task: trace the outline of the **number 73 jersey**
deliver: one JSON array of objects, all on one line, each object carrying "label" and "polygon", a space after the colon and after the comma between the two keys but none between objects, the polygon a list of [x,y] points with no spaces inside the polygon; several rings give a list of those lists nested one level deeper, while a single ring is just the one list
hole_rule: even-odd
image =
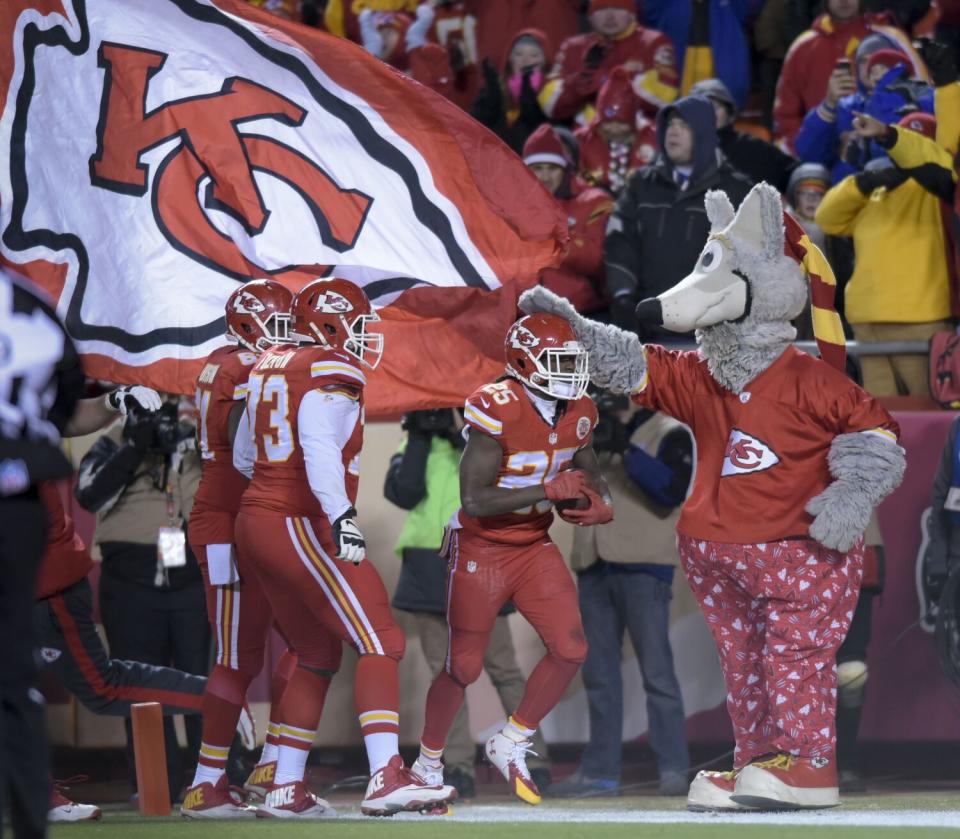
[{"label": "number 73 jersey", "polygon": [[[497,441],[503,450],[495,486],[513,489],[543,484],[570,465],[577,451],[590,444],[597,417],[596,407],[589,397],[567,402],[558,402],[553,425],[543,418],[522,384],[510,378],[480,387],[466,400],[464,418],[472,433],[483,433]],[[475,518],[460,510],[458,519],[464,529],[490,541],[507,544],[526,545],[545,538],[553,519],[552,502],[546,501],[499,516]]]},{"label": "number 73 jersey", "polygon": [[[359,459],[363,436],[363,391],[365,377],[353,358],[347,354],[315,346],[280,345],[269,349],[260,356],[248,379],[247,414],[255,446],[253,479],[243,497],[241,508],[246,513],[270,515],[324,517],[324,512],[310,485],[301,436],[324,419],[318,412],[335,412],[335,399],[346,397],[358,403],[349,425],[330,429],[328,444],[323,447],[325,460],[320,466],[325,479],[340,484],[351,504],[355,505],[359,479]],[[316,394],[307,404],[305,400],[309,394]]]}]

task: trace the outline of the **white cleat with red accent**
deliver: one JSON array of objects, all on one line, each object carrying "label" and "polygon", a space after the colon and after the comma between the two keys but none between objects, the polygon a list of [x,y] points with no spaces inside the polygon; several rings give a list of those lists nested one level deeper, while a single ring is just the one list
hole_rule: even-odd
[{"label": "white cleat with red accent", "polygon": [[310,792],[301,780],[281,785],[273,786],[267,791],[262,804],[257,807],[256,816],[260,818],[280,818],[306,820],[323,820],[336,818],[338,814],[329,803]]},{"label": "white cleat with red accent", "polygon": [[501,730],[487,741],[485,751],[487,758],[501,773],[517,797],[529,804],[535,805],[540,803],[541,797],[539,790],[532,780],[526,764],[526,754],[532,751],[530,739],[515,740]]},{"label": "white cleat with red accent", "polygon": [[[444,807],[455,799],[457,795],[456,790],[451,786],[442,784],[442,770],[440,783],[429,783],[420,775],[404,767],[402,759],[398,754],[391,758],[389,763],[371,776],[361,807],[361,813],[370,816],[389,816],[402,811],[418,811],[431,810]],[[431,775],[429,779],[434,780],[435,776]]]}]

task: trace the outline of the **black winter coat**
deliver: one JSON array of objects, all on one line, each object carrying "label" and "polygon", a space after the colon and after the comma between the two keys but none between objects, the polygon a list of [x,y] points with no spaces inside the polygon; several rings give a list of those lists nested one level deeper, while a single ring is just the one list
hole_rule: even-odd
[{"label": "black winter coat", "polygon": [[[726,193],[736,208],[753,186],[746,176],[734,170],[717,151],[714,162],[697,174],[684,190],[674,181],[672,169],[661,156],[657,161],[634,172],[618,199],[607,229],[604,251],[608,288],[612,298],[624,294],[636,301],[658,295],[675,285],[690,273],[707,239],[710,229],[704,205],[707,190],[718,189]],[[649,341],[676,340],[678,335],[662,329],[648,328],[641,337]]]}]

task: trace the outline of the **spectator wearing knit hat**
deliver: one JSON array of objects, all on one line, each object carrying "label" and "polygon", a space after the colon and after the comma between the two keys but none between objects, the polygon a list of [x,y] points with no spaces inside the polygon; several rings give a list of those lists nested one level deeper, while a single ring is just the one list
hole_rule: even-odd
[{"label": "spectator wearing knit hat", "polygon": [[883,151],[874,143],[857,139],[853,127],[855,114],[865,113],[885,124],[895,123],[905,113],[917,110],[932,112],[934,104],[933,88],[925,81],[916,79],[909,55],[898,48],[895,41],[883,33],[871,33],[857,48],[852,70],[856,91],[837,99],[839,88],[834,77],[828,85],[828,92],[822,103],[805,116],[795,142],[796,153],[803,161],[820,163],[831,168],[834,184],[838,183],[849,174],[862,170],[871,159],[883,155]]},{"label": "spectator wearing knit hat", "polygon": [[623,189],[629,176],[641,166],[651,162],[658,153],[655,124],[640,113],[640,102],[633,90],[627,72],[621,68],[615,68],[598,93],[595,117],[588,126],[575,132],[580,148],[580,174],[588,184],[603,188],[615,196]]},{"label": "spectator wearing knit hat", "polygon": [[472,116],[499,136],[517,153],[521,153],[525,142],[537,127],[548,120],[538,101],[538,93],[544,86],[552,57],[551,45],[545,34],[538,29],[524,29],[515,33],[508,43],[498,71],[490,59],[483,60],[484,83],[470,111]]},{"label": "spectator wearing knit hat", "polygon": [[755,135],[737,130],[735,124],[737,109],[734,97],[720,79],[708,79],[695,83],[690,94],[703,96],[710,100],[714,107],[720,148],[729,163],[756,183],[765,181],[784,193],[792,171],[797,165],[796,160],[772,144]]},{"label": "spectator wearing knit hat", "polygon": [[643,111],[651,117],[664,105],[673,101],[677,95],[678,79],[673,47],[668,37],[658,31],[637,25],[635,3],[631,0],[590,0],[587,13],[593,31],[568,38],[561,45],[548,81],[539,98],[544,111],[551,120],[566,121],[577,119],[582,125],[589,121],[590,113],[581,113],[593,104],[601,86],[615,67],[622,66],[629,74],[635,91],[642,101]]},{"label": "spectator wearing knit hat", "polygon": [[603,246],[606,224],[613,207],[611,197],[603,190],[586,186],[575,177],[573,167],[566,148],[552,127],[545,122],[530,137],[523,148],[523,159],[545,187],[556,199],[567,215],[570,235],[569,250],[560,268],[542,270],[539,280],[541,284],[569,300],[581,314],[596,313],[607,305],[603,257]]},{"label": "spectator wearing knit hat", "polygon": [[[863,14],[859,0],[826,0],[825,12],[814,20],[810,28],[795,39],[786,56],[777,86],[774,108],[774,134],[776,142],[786,151],[795,152],[794,144],[804,117],[824,100],[831,79],[843,73],[844,69],[837,66],[838,60],[851,60],[859,44],[873,32],[883,33],[908,56],[914,76],[926,78],[923,62],[911,47],[909,36],[894,25],[887,14]],[[846,88],[837,98],[853,92]]]}]

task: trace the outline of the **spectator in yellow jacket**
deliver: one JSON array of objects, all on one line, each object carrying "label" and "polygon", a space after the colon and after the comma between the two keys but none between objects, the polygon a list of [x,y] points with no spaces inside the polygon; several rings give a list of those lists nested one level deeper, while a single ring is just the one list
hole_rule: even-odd
[{"label": "spectator in yellow jacket", "polygon": [[[890,158],[872,161],[864,171],[844,179],[826,194],[816,213],[816,221],[828,235],[853,236],[856,266],[845,291],[845,313],[858,342],[921,341],[950,326],[951,304],[949,240],[945,226],[947,203],[952,203],[955,179],[947,151],[934,163],[915,154],[916,143],[925,139],[933,146],[936,122],[928,113],[905,116],[898,126],[889,126],[861,113],[853,124],[858,136],[874,139],[888,150]],[[864,388],[876,396],[929,395],[927,356],[894,354],[860,357]]]}]

